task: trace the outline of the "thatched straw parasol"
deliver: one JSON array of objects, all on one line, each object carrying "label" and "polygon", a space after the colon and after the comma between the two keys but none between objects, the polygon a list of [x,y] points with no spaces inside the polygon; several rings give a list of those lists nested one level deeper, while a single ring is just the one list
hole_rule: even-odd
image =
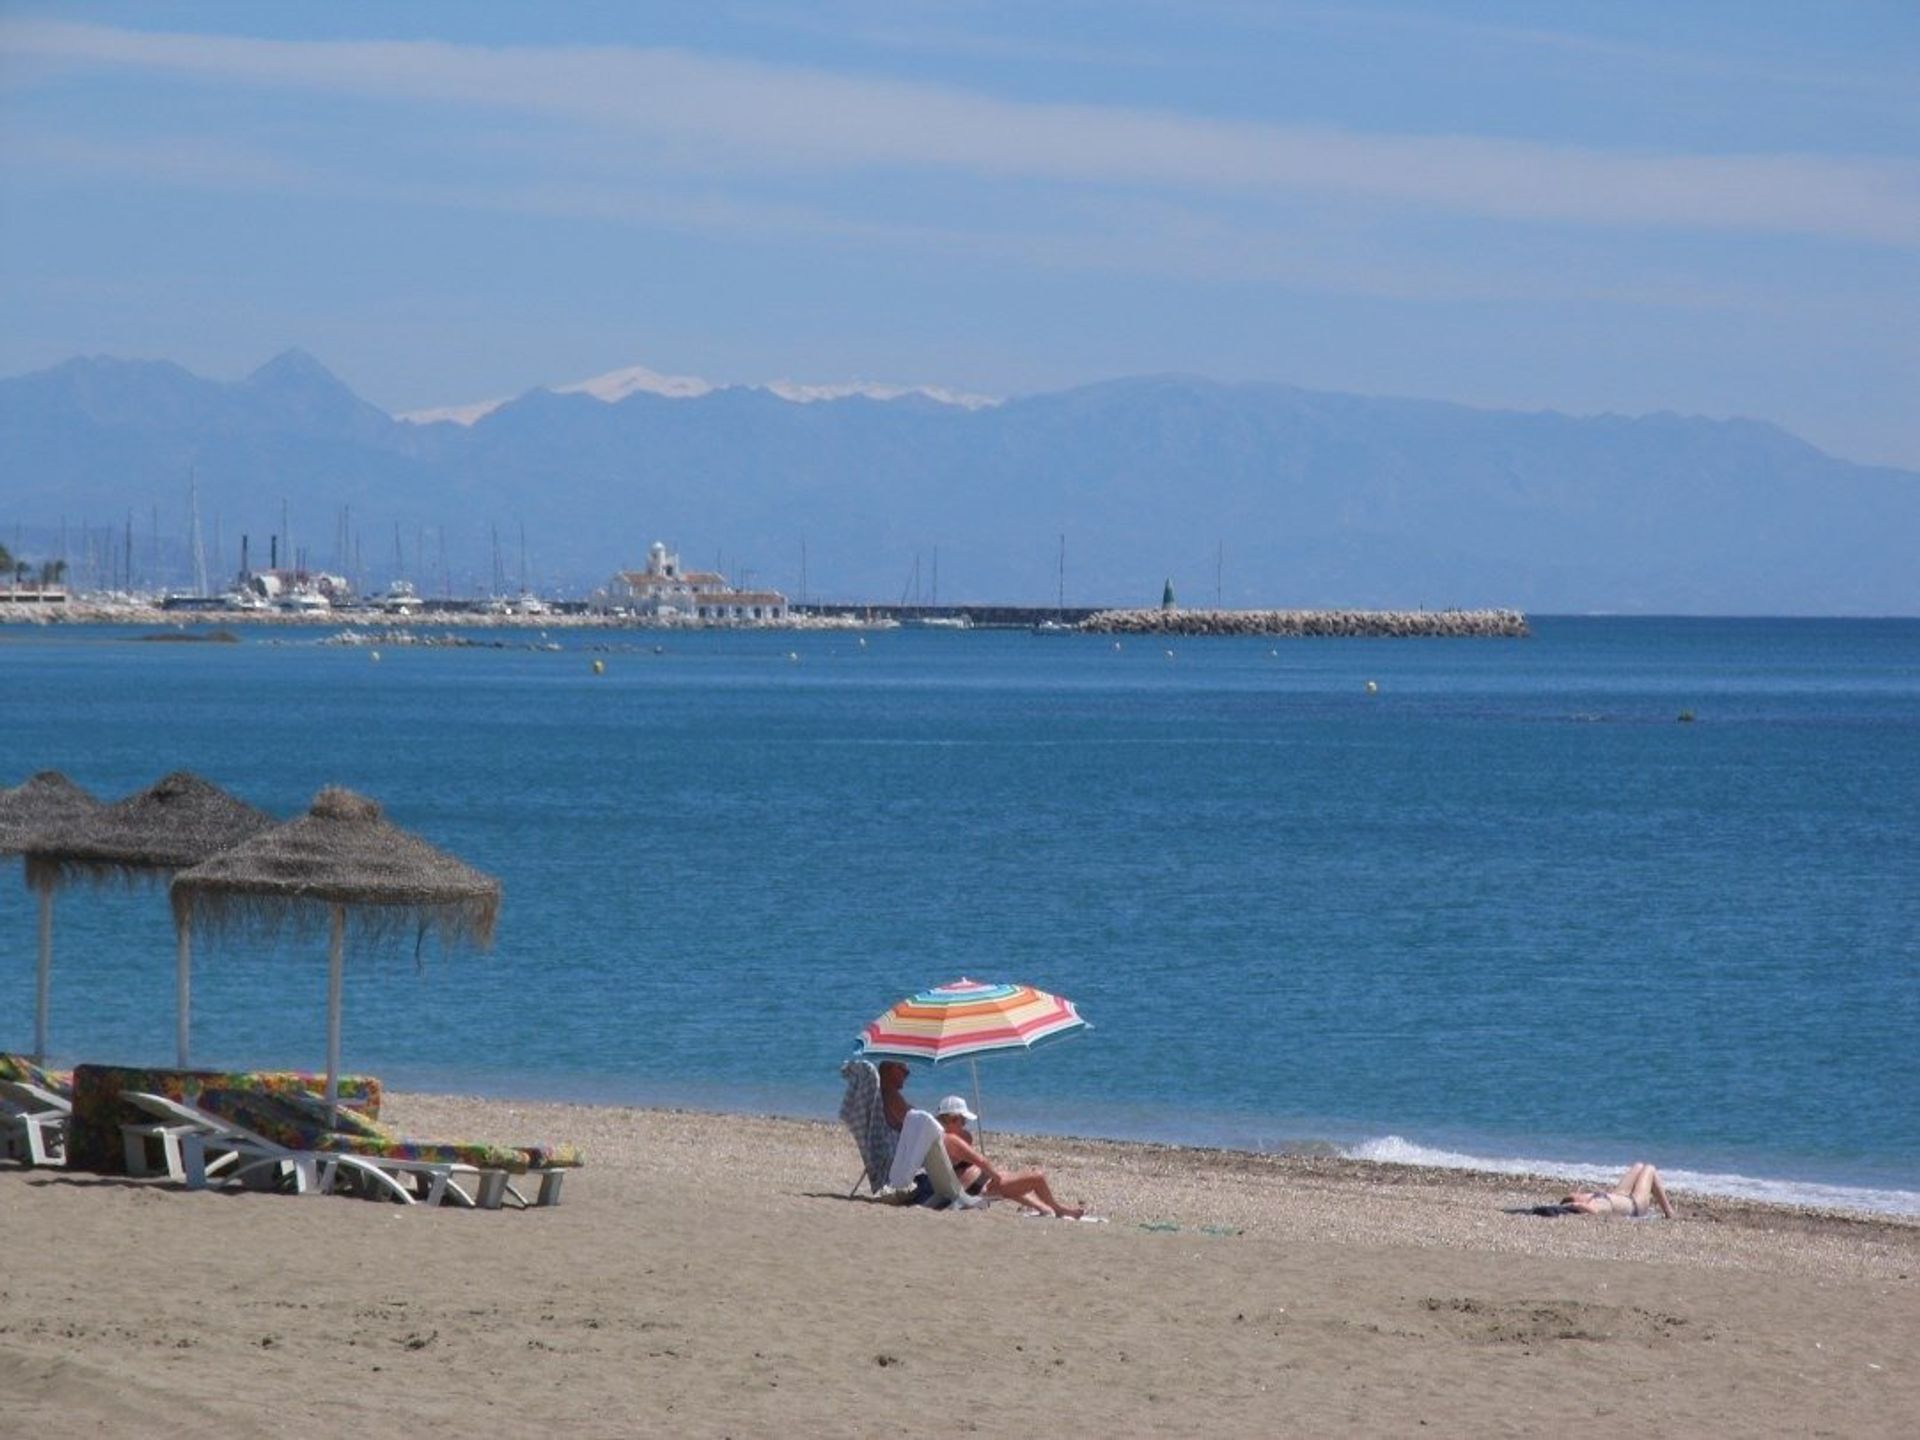
[{"label": "thatched straw parasol", "polygon": [[101,802],[61,773],[49,770],[38,772],[20,786],[0,790],[0,854],[18,853],[26,848],[29,840],[40,833],[81,820],[101,810]]},{"label": "thatched straw parasol", "polygon": [[[0,854],[19,853],[35,835],[80,821],[102,809],[100,801],[56,771],[41,771],[17,787],[0,790]],[[49,1015],[51,948],[51,896],[42,891],[39,901],[39,950],[35,1034],[33,1058],[37,1063],[45,1059]]]},{"label": "thatched straw parasol", "polygon": [[358,934],[374,937],[396,933],[432,931],[448,942],[465,941],[484,948],[491,943],[501,897],[500,883],[386,821],[378,803],[342,788],[322,789],[306,815],[262,833],[174,877],[169,893],[181,933],[197,923],[219,929],[243,927],[273,931],[289,925],[300,931],[316,927],[324,915],[330,935],[327,1103],[337,1105],[344,942],[349,915]]},{"label": "thatched straw parasol", "polygon": [[[173,871],[191,867],[275,824],[272,817],[191,772],[180,771],[167,775],[146,790],[99,809],[89,817],[35,836],[24,847],[28,881],[42,896],[43,922],[50,933],[50,893],[76,881],[133,883],[161,879]],[[177,926],[177,1052],[182,1069],[189,1063],[191,933]]]}]

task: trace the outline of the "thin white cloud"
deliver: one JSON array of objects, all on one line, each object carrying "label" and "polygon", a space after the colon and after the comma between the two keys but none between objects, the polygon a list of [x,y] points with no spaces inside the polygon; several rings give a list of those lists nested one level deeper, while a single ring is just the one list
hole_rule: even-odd
[{"label": "thin white cloud", "polygon": [[215,189],[248,190],[310,189],[325,182],[316,170],[291,163],[267,148],[227,137],[175,132],[168,135],[150,134],[106,140],[78,135],[39,133],[8,137],[4,159],[12,168],[35,167],[71,173],[87,172]]},{"label": "thin white cloud", "polygon": [[[1521,256],[1446,259],[1434,246],[1291,210],[1283,217],[1220,216],[1185,201],[1103,192],[1083,193],[1014,228],[982,218],[970,223],[916,223],[894,216],[879,218],[726,190],[559,176],[528,182],[382,178],[356,170],[339,172],[290,167],[221,139],[173,133],[118,144],[58,136],[36,137],[10,149],[9,161],[142,183],[155,179],[221,191],[278,191],[350,204],[382,203],[570,219],[711,236],[883,247],[897,252],[969,260],[985,258],[1061,272],[1178,276],[1211,282],[1260,281],[1300,291],[1422,302],[1588,302],[1683,310],[1777,310],[1784,298],[1775,291],[1732,285],[1721,277],[1623,276],[1599,254],[1571,261],[1528,245]],[[1828,287],[1808,299],[1831,305],[1835,293]]]},{"label": "thin white cloud", "polygon": [[990,61],[1098,67],[1157,68],[1167,64],[1166,52],[1140,46],[1105,43],[1084,31],[1071,44],[1024,35],[988,33],[1006,19],[969,6],[964,11],[932,14],[894,9],[878,13],[871,4],[857,3],[835,13],[830,6],[754,5],[733,11],[737,21],[786,33],[871,49]]},{"label": "thin white cloud", "polygon": [[1844,69],[1723,51],[1706,51],[1617,40],[1580,31],[1487,22],[1456,13],[1355,7],[1279,6],[1264,3],[1253,9],[1240,5],[1227,7],[1240,23],[1272,30],[1294,23],[1310,23],[1323,28],[1402,37],[1422,33],[1448,44],[1500,45],[1518,51],[1548,51],[1611,62],[1639,70],[1746,81],[1767,85],[1829,90],[1913,114],[1916,93],[1910,77],[1882,57],[1878,70],[1855,65]]},{"label": "thin white cloud", "polygon": [[730,237],[779,235],[796,241],[857,242],[914,254],[977,260],[984,257],[1042,269],[1128,276],[1178,276],[1211,282],[1264,281],[1300,291],[1422,302],[1586,302],[1681,310],[1761,310],[1777,306],[1780,296],[1726,283],[1674,277],[1618,278],[1599,266],[1572,270],[1549,257],[1491,265],[1450,262],[1417,245],[1356,246],[1351,230],[1298,220],[1285,225],[1226,220],[1177,204],[1131,199],[1093,201],[1048,226],[996,227],[989,222],[966,226],[863,220],[808,206],[718,195],[549,182],[506,188],[454,185],[379,191],[380,199],[411,199],[477,210],[496,209]]},{"label": "thin white cloud", "polygon": [[959,173],[986,178],[1276,197],[1292,194],[1342,196],[1515,221],[1802,234],[1905,247],[1920,245],[1920,165],[1900,160],[1795,154],[1695,155],[1608,150],[1471,136],[1423,136],[1217,120],[1143,109],[1019,101],[945,87],[641,48],[481,47],[434,42],[294,41],[140,32],[101,26],[22,20],[0,23],[0,44],[11,56],[67,66],[115,67],[245,86],[457,105],[565,118],[593,131],[671,147],[716,173],[887,170]]}]

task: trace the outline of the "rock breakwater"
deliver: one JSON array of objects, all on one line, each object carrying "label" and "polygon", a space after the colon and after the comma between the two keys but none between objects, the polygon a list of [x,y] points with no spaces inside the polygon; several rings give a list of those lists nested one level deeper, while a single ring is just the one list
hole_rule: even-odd
[{"label": "rock breakwater", "polygon": [[1524,613],[1510,609],[1413,611],[1321,610],[1203,610],[1154,608],[1100,611],[1086,619],[1078,628],[1093,633],[1205,636],[1372,637],[1523,638],[1531,633]]}]

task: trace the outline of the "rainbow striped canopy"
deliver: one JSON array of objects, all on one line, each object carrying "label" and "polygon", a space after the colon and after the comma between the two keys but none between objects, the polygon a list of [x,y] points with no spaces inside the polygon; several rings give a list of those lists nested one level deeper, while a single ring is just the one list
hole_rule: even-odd
[{"label": "rainbow striped canopy", "polygon": [[860,1052],[869,1059],[894,1059],[938,1064],[1008,1050],[1022,1050],[1091,1028],[1070,1001],[1028,985],[992,984],[964,978],[904,999],[867,1025],[860,1038]]}]

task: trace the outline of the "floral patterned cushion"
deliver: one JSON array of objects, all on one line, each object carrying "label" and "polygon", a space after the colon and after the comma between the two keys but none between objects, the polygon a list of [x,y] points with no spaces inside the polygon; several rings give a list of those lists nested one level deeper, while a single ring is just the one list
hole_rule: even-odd
[{"label": "floral patterned cushion", "polygon": [[[580,1148],[569,1144],[500,1145],[483,1142],[423,1140],[405,1136],[372,1116],[343,1108],[334,1127],[337,1144],[324,1145],[319,1148],[351,1151],[369,1156],[468,1164],[484,1169],[504,1169],[517,1174],[532,1169],[577,1167],[584,1163]],[[307,1093],[283,1097],[286,1104],[302,1111],[316,1124],[325,1124],[324,1101]]]},{"label": "floral patterned cushion", "polygon": [[316,1149],[325,1131],[288,1103],[285,1096],[266,1090],[219,1088],[203,1088],[195,1102],[200,1109],[273,1142],[295,1150]]},{"label": "floral patterned cushion", "polygon": [[0,1078],[26,1084],[30,1084],[59,1096],[70,1099],[72,1094],[73,1072],[46,1069],[25,1056],[0,1051]]},{"label": "floral patterned cushion", "polygon": [[558,1142],[517,1147],[527,1154],[531,1169],[576,1168],[584,1166],[584,1152],[576,1144]]},{"label": "floral patterned cushion", "polygon": [[[124,1173],[124,1153],[120,1128],[123,1123],[138,1123],[153,1118],[121,1098],[126,1091],[161,1094],[184,1103],[201,1104],[205,1096],[243,1095],[255,1102],[268,1095],[300,1095],[324,1090],[325,1076],[308,1072],[224,1072],[94,1065],[77,1066],[73,1081],[73,1114],[68,1133],[68,1167],[108,1174]],[[380,1081],[373,1076],[340,1076],[339,1093],[342,1105],[372,1117],[378,1114],[382,1093]],[[269,1124],[301,1126],[299,1119],[262,1113],[252,1116]],[[226,1117],[278,1142],[280,1136],[240,1119],[237,1114]]]},{"label": "floral patterned cushion", "polygon": [[315,1149],[360,1155],[370,1158],[470,1165],[482,1169],[524,1173],[530,1168],[527,1151],[509,1147],[478,1143],[425,1141],[398,1137],[378,1139],[357,1135],[333,1134],[324,1137]]}]

